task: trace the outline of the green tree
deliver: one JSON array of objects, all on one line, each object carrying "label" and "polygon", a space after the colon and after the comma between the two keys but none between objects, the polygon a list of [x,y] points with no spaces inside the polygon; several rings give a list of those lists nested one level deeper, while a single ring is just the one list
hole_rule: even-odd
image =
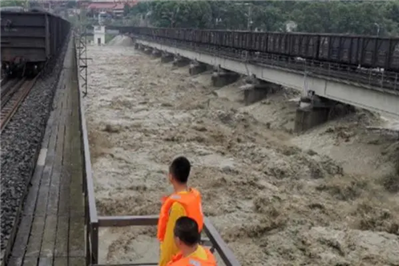
[{"label": "green tree", "polygon": [[176,1],[164,1],[160,2],[155,2],[155,4],[149,8],[151,11],[151,21],[154,26],[165,27],[174,27],[197,28],[204,28],[211,27],[211,7],[208,2],[197,1],[195,2],[188,2],[184,1],[180,2]]},{"label": "green tree", "polygon": [[11,0],[1,0],[0,3],[0,7],[19,6],[25,6],[25,1]]},{"label": "green tree", "polygon": [[378,1],[374,2],[344,1],[318,2],[295,2],[275,1],[271,2],[259,1],[170,1],[141,2],[135,6],[125,10],[129,21],[136,25],[144,18],[148,18],[151,25],[158,27],[201,28],[209,28],[239,30],[246,30],[248,26],[248,21],[252,21],[252,28],[260,28],[267,31],[285,31],[285,24],[289,21],[294,21],[297,25],[297,31],[304,32],[356,34],[381,35],[398,35],[399,29],[399,0],[387,2]]}]

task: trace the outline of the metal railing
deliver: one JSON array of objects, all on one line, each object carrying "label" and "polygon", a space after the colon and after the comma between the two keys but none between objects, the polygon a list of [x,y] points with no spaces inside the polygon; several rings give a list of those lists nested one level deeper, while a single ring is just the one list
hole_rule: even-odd
[{"label": "metal railing", "polygon": [[[82,150],[83,166],[83,176],[82,189],[84,196],[85,215],[86,247],[86,265],[90,265],[94,262],[98,261],[98,226],[98,220],[97,209],[95,199],[93,178],[92,173],[90,151],[89,146],[87,126],[84,111],[83,99],[84,95],[80,83],[79,76],[78,74],[77,79],[79,90],[79,118]],[[74,51],[78,69],[80,69],[79,65],[80,61],[78,57],[76,38],[74,41],[75,47]]]},{"label": "metal railing", "polygon": [[225,47],[185,41],[181,41],[165,38],[156,37],[152,36],[134,35],[135,38],[156,43],[207,54],[217,57],[225,58],[250,64],[282,69],[282,70],[292,72],[300,72],[309,76],[313,76],[329,80],[332,80],[365,88],[383,90],[388,93],[399,94],[399,73],[385,71],[381,69],[376,69],[364,68],[323,61],[319,61],[300,58],[296,58],[282,55],[272,54],[257,52],[251,52],[244,50],[233,49]]},{"label": "metal railing", "polygon": [[[156,226],[158,221],[158,216],[98,216],[97,208],[96,204],[92,170],[91,165],[90,151],[86,121],[84,113],[83,96],[82,89],[79,84],[80,95],[79,100],[79,111],[82,149],[83,157],[83,190],[85,206],[86,248],[86,265],[99,266],[108,264],[99,264],[99,227],[115,227],[138,226]],[[203,242],[206,245],[211,247],[211,251],[216,251],[226,266],[240,266],[240,264],[232,252],[228,247],[208,218],[205,218],[203,231],[209,239]],[[159,263],[153,262],[141,263],[117,264],[118,266],[149,265],[156,265]],[[76,60],[78,61],[76,50],[76,41],[75,46]]]},{"label": "metal railing", "polygon": [[[239,266],[239,263],[232,252],[227,246],[217,231],[208,218],[204,218],[204,229],[203,231],[208,238],[206,240],[202,240],[202,244],[210,248],[211,252],[217,251],[217,252],[226,266]],[[115,227],[138,226],[156,226],[158,222],[158,215],[154,215],[150,216],[98,216],[98,227]],[[158,265],[158,262],[152,262],[148,263],[144,263],[122,264],[125,265]],[[92,264],[98,266],[104,266],[107,264]]]}]

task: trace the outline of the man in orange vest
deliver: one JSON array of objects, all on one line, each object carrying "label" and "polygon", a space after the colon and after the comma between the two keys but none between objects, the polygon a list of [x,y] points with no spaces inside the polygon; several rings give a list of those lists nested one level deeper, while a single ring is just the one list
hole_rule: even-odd
[{"label": "man in orange vest", "polygon": [[158,231],[157,236],[160,242],[160,266],[166,266],[169,261],[179,252],[179,250],[174,241],[174,232],[173,232],[176,222],[180,217],[187,216],[197,221],[199,233],[202,229],[203,225],[203,218],[201,202],[201,195],[196,189],[187,187],[187,183],[190,172],[191,165],[187,158],[183,157],[177,157],[172,163],[169,168],[169,173],[168,178],[174,189],[174,193],[163,200],[163,204],[160,213],[158,224]]},{"label": "man in orange vest", "polygon": [[168,264],[167,266],[216,266],[217,264],[215,259],[212,253],[207,249],[199,245],[200,239],[200,235],[199,231],[198,226],[195,220],[188,217],[181,217],[176,221],[176,225],[174,229],[175,242],[180,251]]}]

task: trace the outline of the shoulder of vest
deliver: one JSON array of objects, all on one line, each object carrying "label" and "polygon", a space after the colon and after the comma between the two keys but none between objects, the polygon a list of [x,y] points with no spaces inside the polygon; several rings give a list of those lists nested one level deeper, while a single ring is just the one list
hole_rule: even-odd
[{"label": "shoulder of vest", "polygon": [[191,258],[189,258],[188,263],[193,266],[199,266],[203,265],[201,263],[201,261]]},{"label": "shoulder of vest", "polygon": [[191,192],[197,193],[200,194],[198,190],[194,188],[190,188]]},{"label": "shoulder of vest", "polygon": [[169,197],[169,198],[174,200],[178,200],[182,198],[181,195],[177,194],[174,194]]}]

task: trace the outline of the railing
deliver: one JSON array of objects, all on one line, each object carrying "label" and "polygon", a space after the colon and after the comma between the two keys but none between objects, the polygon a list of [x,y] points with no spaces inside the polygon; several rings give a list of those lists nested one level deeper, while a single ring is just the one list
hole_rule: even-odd
[{"label": "railing", "polygon": [[[84,112],[83,97],[84,94],[80,86],[79,75],[77,77],[80,91],[79,96],[79,116],[82,151],[83,165],[83,184],[82,188],[84,196],[85,212],[86,240],[86,265],[90,265],[94,262],[98,261],[98,219],[97,210],[94,193],[94,187],[92,173],[90,153],[87,128]],[[77,64],[79,63],[76,44],[76,40],[74,40],[75,48],[75,56]],[[76,67],[80,69],[79,65]]]},{"label": "railing", "polygon": [[[99,266],[108,264],[99,264],[99,227],[115,227],[138,226],[156,226],[158,221],[158,216],[98,216],[97,211],[94,188],[89,145],[86,121],[84,113],[83,94],[81,90],[79,101],[81,138],[84,164],[83,165],[83,189],[85,205],[86,246],[86,265]],[[212,252],[216,251],[226,266],[240,266],[240,264],[232,252],[227,246],[215,228],[211,223],[209,219],[205,218],[203,232],[207,235],[208,239],[201,241],[205,246],[209,246]],[[151,265],[158,265],[158,262],[147,262],[149,263],[118,264],[118,266]],[[75,54],[76,52],[76,41],[75,44]],[[78,62],[77,53],[76,55],[77,61]]]},{"label": "railing", "polygon": [[[226,266],[238,266],[240,265],[234,255],[224,242],[219,234],[208,218],[205,218],[204,223],[204,231],[208,239],[203,239],[202,244],[210,248],[211,252],[217,251]],[[98,227],[115,227],[138,226],[156,226],[158,221],[158,216],[102,216],[98,217]],[[149,263],[123,264],[124,265],[158,265],[158,262],[151,262]],[[104,266],[107,264],[93,264],[99,266]]]},{"label": "railing", "polygon": [[381,89],[390,93],[399,94],[399,73],[395,72],[390,72],[379,69],[368,69],[323,61],[319,61],[300,58],[295,58],[282,55],[255,52],[251,52],[224,47],[199,43],[189,42],[151,36],[134,35],[135,38],[170,46],[208,54],[214,56],[231,59],[237,61],[257,65],[262,65],[274,68],[279,68],[285,71],[298,72],[305,73],[309,76],[314,76],[329,80],[333,80],[369,89]]}]

